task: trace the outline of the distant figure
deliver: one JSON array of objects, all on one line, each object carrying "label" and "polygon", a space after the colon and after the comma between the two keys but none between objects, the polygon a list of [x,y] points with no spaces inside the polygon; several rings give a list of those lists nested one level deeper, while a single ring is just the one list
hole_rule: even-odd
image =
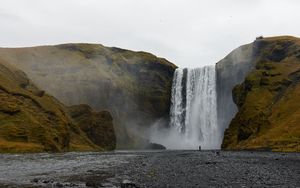
[{"label": "distant figure", "polygon": [[199,147],[199,151],[201,151],[201,144]]}]

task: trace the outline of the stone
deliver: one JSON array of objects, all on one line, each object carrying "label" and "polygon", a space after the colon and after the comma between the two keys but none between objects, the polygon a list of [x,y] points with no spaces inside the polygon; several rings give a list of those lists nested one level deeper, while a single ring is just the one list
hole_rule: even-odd
[{"label": "stone", "polygon": [[121,184],[121,188],[138,188],[138,186],[134,183],[131,181],[127,180],[123,180]]}]

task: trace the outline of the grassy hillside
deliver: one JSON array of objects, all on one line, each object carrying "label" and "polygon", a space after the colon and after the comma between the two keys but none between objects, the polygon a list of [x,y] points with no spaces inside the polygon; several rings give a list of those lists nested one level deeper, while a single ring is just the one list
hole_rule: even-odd
[{"label": "grassy hillside", "polygon": [[140,140],[147,139],[146,129],[159,118],[168,118],[170,103],[171,89],[173,74],[176,66],[166,60],[145,52],[137,52],[116,48],[111,48],[96,44],[63,44],[63,45],[26,48],[0,48],[0,57],[24,71],[33,82],[40,88],[52,95],[65,104],[69,105],[88,104],[94,109],[99,110],[105,109],[112,114],[118,141],[120,148],[135,148],[140,147]]},{"label": "grassy hillside", "polygon": [[245,80],[242,84],[236,86],[233,91],[233,98],[239,109],[237,114],[230,124],[229,128],[225,132],[222,148],[235,150],[246,149],[257,149],[277,151],[300,151],[300,103],[297,101],[300,101],[300,39],[292,37],[274,37],[270,38],[259,39],[255,41],[253,47],[254,55],[254,60],[256,64],[256,68],[248,74]]},{"label": "grassy hillside", "polygon": [[51,96],[36,87],[27,77],[25,73],[8,64],[4,60],[0,60],[0,152],[42,152],[47,151],[51,152],[74,151],[100,151],[106,149],[97,144],[92,142],[82,130],[78,127],[76,120],[73,120],[69,117],[67,108]]}]

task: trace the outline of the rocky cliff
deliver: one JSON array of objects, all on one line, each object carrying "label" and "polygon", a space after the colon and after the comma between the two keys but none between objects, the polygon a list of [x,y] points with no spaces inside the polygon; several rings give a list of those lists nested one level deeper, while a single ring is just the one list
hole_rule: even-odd
[{"label": "rocky cliff", "polygon": [[234,87],[233,92],[233,98],[235,103],[238,107],[238,112],[225,132],[222,148],[235,150],[246,149],[259,149],[277,151],[300,151],[300,103],[298,103],[300,96],[300,39],[292,37],[274,37],[272,38],[259,38],[253,44],[254,52],[252,61],[255,65],[255,69],[250,71],[242,83]]},{"label": "rocky cliff", "polygon": [[87,105],[76,105],[68,108],[70,114],[72,118],[82,131],[84,131],[89,139],[95,144],[106,150],[114,150],[116,146],[116,140],[112,122],[112,118],[111,114],[107,111],[96,112],[91,109],[92,108]]},{"label": "rocky cliff", "polygon": [[[110,133],[107,135],[103,134],[105,138],[111,140],[110,144],[104,145],[92,139],[87,130],[82,131],[77,119],[72,119],[69,115],[69,110],[61,103],[44,91],[37,88],[27,77],[25,73],[8,64],[5,60],[1,59],[0,62],[0,152],[40,152],[85,151],[101,151],[107,149],[114,149],[114,136],[111,132],[113,129],[112,125],[110,124],[105,126],[105,130],[100,130]],[[100,120],[104,119],[111,123],[111,117],[105,118],[100,113]],[[71,114],[78,107],[72,107]],[[110,116],[105,112],[105,116]],[[99,116],[97,113],[95,117]]]},{"label": "rocky cliff", "polygon": [[223,59],[216,64],[217,92],[217,107],[218,125],[221,129],[221,132],[224,132],[237,112],[239,110],[233,100],[232,93],[233,88],[238,84],[242,83],[245,78],[250,71],[255,68],[255,62],[253,61],[255,52],[253,43],[249,43],[251,44],[244,45],[234,50],[228,55]]},{"label": "rocky cliff", "polygon": [[14,65],[24,71],[35,84],[67,105],[88,104],[94,109],[99,110],[105,109],[112,113],[118,142],[119,148],[137,148],[141,147],[147,137],[146,131],[155,120],[162,118],[168,118],[170,102],[172,79],[176,66],[166,60],[145,52],[137,52],[116,48],[110,48],[95,44],[64,44],[64,45],[11,49],[0,49],[0,58]]}]

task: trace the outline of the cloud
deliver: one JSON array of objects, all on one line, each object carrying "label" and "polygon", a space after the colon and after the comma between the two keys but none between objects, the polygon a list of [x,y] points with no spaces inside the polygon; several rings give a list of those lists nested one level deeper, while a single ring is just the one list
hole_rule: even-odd
[{"label": "cloud", "polygon": [[28,46],[74,42],[84,42],[101,43],[108,46],[116,46],[136,50],[148,51],[168,59],[181,67],[197,67],[215,63],[222,58],[232,50],[240,45],[253,41],[256,36],[291,35],[300,36],[300,28],[297,24],[300,13],[297,9],[300,5],[300,0],[253,0],[249,1],[243,0],[230,0],[222,1],[212,0],[208,1],[200,0],[158,0],[154,1],[144,0],[55,0],[48,1],[32,0],[21,1],[17,0],[1,0],[0,19],[1,26],[0,35],[0,46]]}]

